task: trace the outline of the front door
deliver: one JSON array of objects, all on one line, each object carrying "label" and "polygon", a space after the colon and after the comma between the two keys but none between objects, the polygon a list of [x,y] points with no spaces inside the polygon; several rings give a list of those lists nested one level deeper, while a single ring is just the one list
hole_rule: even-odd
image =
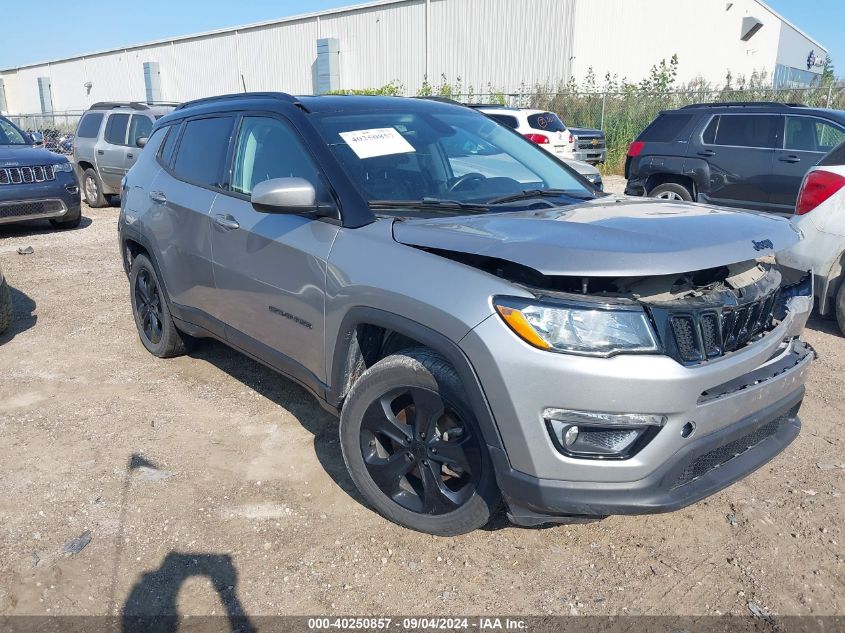
[{"label": "front door", "polygon": [[272,178],[301,177],[315,185],[320,202],[329,202],[328,188],[297,133],[285,119],[269,115],[248,115],[241,119],[232,160],[230,194],[218,196],[211,211],[214,275],[217,291],[214,316],[227,324],[227,335],[231,343],[305,380],[325,380],[323,345],[326,261],[338,228],[334,225],[305,216],[259,212],[251,206],[249,197],[254,185]]},{"label": "front door", "polygon": [[149,138],[153,125],[153,120],[148,116],[141,114],[134,114],[131,118],[129,126],[127,141],[128,146],[125,152],[124,169],[124,173],[128,172],[135,163],[142,148],[138,147],[137,142],[139,138]]},{"label": "front door", "polygon": [[783,137],[783,148],[776,150],[773,170],[776,177],[773,183],[771,202],[776,211],[793,214],[802,180],[811,167],[817,164],[822,157],[845,139],[845,131],[836,124],[816,117],[801,115],[787,115],[785,119],[785,125]]}]

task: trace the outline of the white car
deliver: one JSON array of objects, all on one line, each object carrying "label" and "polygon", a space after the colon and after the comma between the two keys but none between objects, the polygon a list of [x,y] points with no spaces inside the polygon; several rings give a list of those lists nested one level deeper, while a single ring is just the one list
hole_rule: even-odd
[{"label": "white car", "polygon": [[605,162],[607,153],[606,141],[603,133],[599,130],[567,127],[555,113],[541,110],[522,108],[510,108],[502,106],[471,106],[489,117],[513,129],[551,153],[558,157],[595,164]]},{"label": "white car", "polygon": [[804,235],[804,239],[790,249],[781,253],[777,258],[779,264],[803,271],[813,270],[815,290],[819,312],[822,316],[834,310],[840,328],[845,335],[845,276],[842,271],[845,264],[845,141],[828,154],[806,174],[802,183],[792,221]]}]

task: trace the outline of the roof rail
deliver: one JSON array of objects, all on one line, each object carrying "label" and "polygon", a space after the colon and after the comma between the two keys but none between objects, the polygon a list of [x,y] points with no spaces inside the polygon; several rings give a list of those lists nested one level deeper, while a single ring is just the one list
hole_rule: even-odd
[{"label": "roof rail", "polygon": [[509,108],[505,105],[500,103],[492,103],[488,104],[482,103],[467,103],[466,106],[472,108]]},{"label": "roof rail", "polygon": [[683,107],[680,109],[710,108],[723,107],[776,107],[781,108],[802,107],[806,107],[805,104],[797,103],[791,103],[764,101],[752,102],[754,101],[742,101],[740,102],[720,102],[691,104]]},{"label": "roof rail", "polygon": [[112,109],[124,107],[133,109],[134,110],[146,110],[156,106],[177,106],[179,103],[171,102],[164,102],[152,101],[148,102],[134,101],[129,102],[107,101],[103,102],[95,102],[89,109],[98,110]]},{"label": "roof rail", "polygon": [[276,99],[294,104],[299,103],[297,98],[287,93],[279,92],[246,92],[244,93],[237,93],[207,97],[185,102],[178,105],[175,110],[181,110],[196,105],[221,101],[241,99],[253,99],[257,98],[272,99]]}]

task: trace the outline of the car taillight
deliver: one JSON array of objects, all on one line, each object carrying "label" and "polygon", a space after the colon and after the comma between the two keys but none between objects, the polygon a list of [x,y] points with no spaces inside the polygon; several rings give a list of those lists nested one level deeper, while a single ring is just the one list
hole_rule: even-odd
[{"label": "car taillight", "polygon": [[550,142],[548,137],[542,134],[528,133],[523,136],[528,139],[535,143],[542,144],[547,144]]},{"label": "car taillight", "polygon": [[570,131],[568,134],[568,144],[573,144],[574,142],[574,137],[572,133]]},{"label": "car taillight", "polygon": [[636,140],[629,145],[627,152],[627,157],[635,157],[641,154],[645,146],[645,142],[640,140]]},{"label": "car taillight", "polygon": [[802,215],[810,212],[845,186],[845,176],[822,170],[809,172],[803,181],[795,211],[796,215]]}]

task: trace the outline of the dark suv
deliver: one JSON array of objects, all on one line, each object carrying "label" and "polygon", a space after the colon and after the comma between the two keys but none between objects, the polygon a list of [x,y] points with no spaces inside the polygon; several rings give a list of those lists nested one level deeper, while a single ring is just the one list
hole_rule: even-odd
[{"label": "dark suv", "polygon": [[799,105],[755,102],[751,103],[724,103],[691,105],[678,110],[662,112],[629,147],[625,167],[625,175],[628,181],[625,193],[629,195],[645,195],[669,199],[706,202],[725,206],[792,214],[803,175],[827,153],[845,139],[845,111],[807,108]]}]

